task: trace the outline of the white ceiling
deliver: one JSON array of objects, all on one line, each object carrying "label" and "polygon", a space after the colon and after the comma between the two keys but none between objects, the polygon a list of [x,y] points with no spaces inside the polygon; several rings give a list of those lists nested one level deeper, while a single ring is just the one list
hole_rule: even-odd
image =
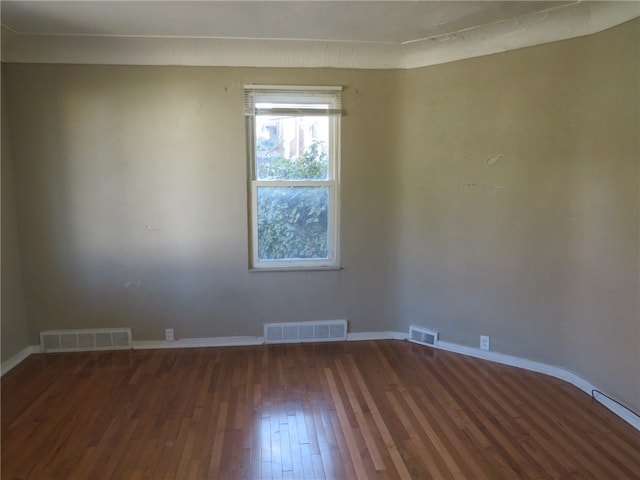
[{"label": "white ceiling", "polygon": [[370,68],[407,68],[502,51],[590,33],[624,22],[640,14],[640,2],[518,1],[242,1],[88,1],[1,1],[1,14],[3,33],[3,61],[30,62],[250,65],[265,66],[316,66]]},{"label": "white ceiling", "polygon": [[482,2],[332,1],[283,2],[279,1],[222,1],[214,2],[192,1],[2,1],[2,23],[15,32],[24,34],[182,37],[311,40],[388,43],[400,44],[466,30],[474,27],[569,5],[577,2],[569,1],[543,2]]}]

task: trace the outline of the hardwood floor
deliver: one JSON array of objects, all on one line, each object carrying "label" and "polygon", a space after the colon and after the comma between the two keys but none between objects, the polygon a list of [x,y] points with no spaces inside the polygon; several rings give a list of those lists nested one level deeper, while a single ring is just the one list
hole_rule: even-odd
[{"label": "hardwood floor", "polygon": [[573,386],[556,379],[510,367],[400,341],[390,340],[317,344],[33,355],[2,378],[2,479],[286,479],[547,479],[640,479],[640,433]]}]

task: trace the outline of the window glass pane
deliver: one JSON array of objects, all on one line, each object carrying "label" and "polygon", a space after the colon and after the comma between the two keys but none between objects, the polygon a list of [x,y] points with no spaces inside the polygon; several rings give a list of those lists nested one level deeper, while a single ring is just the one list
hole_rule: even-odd
[{"label": "window glass pane", "polygon": [[282,116],[258,115],[255,120],[256,170],[256,180],[325,180],[329,178],[328,166],[329,124],[329,117],[303,116]]},{"label": "window glass pane", "polygon": [[328,259],[328,229],[329,187],[267,187],[259,186],[257,190],[258,248],[258,260],[313,259]]}]

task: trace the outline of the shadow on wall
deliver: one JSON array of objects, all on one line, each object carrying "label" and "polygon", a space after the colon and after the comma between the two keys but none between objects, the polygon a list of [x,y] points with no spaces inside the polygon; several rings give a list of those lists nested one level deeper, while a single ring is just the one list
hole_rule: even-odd
[{"label": "shadow on wall", "polygon": [[[31,259],[26,266],[31,287],[39,301],[33,302],[34,318],[45,318],[55,315],[60,329],[78,322],[97,326],[130,325],[147,318],[156,323],[175,322],[183,311],[205,323],[215,297],[215,310],[222,308],[231,296],[238,305],[243,305],[241,280],[246,282],[247,246],[237,238],[246,239],[246,197],[245,192],[244,127],[240,101],[237,118],[228,118],[229,109],[206,105],[202,102],[229,102],[224,95],[201,97],[182,82],[167,81],[157,75],[153,84],[138,82],[110,82],[108,78],[95,78],[95,82],[72,80],[51,94],[33,100],[37,112],[27,112],[32,130],[28,138],[39,138],[43,141],[28,145],[21,159],[22,182],[30,182],[20,190],[28,217],[26,243]],[[237,124],[238,135],[232,138],[225,134],[231,121]]]}]

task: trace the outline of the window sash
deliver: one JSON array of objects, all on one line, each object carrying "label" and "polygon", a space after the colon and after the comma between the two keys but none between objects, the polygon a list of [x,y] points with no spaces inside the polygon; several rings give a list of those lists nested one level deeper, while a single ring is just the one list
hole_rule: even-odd
[{"label": "window sash", "polygon": [[[282,181],[278,182],[262,181],[253,181],[251,187],[251,197],[252,263],[253,268],[302,268],[325,267],[335,267],[338,263],[338,234],[337,213],[338,189],[335,181]],[[326,258],[302,258],[280,259],[260,259],[258,249],[258,188],[281,188],[284,187],[328,187],[328,229],[327,233],[328,249]]]},{"label": "window sash", "polygon": [[[331,117],[329,120],[329,153],[328,174],[327,181],[337,181],[339,180],[340,151],[340,117]],[[250,115],[247,119],[246,131],[248,139],[247,144],[248,167],[251,181],[258,181],[257,177],[256,144],[255,117]],[[312,182],[316,180],[265,180],[259,180],[262,182]]]},{"label": "window sash", "polygon": [[[257,269],[286,269],[335,268],[339,264],[339,155],[341,100],[342,87],[302,87],[245,85],[245,115],[247,119],[247,142],[250,178],[249,195],[250,193],[251,267]],[[271,188],[291,187],[328,187],[328,258],[310,259],[260,259],[258,253],[258,188]],[[294,116],[329,116],[328,178],[320,180],[258,180],[256,173],[257,166],[256,151],[256,115],[279,115]],[[272,106],[256,108],[258,103],[275,105],[280,104],[287,107]],[[323,105],[322,109],[313,106],[319,104]]]}]

